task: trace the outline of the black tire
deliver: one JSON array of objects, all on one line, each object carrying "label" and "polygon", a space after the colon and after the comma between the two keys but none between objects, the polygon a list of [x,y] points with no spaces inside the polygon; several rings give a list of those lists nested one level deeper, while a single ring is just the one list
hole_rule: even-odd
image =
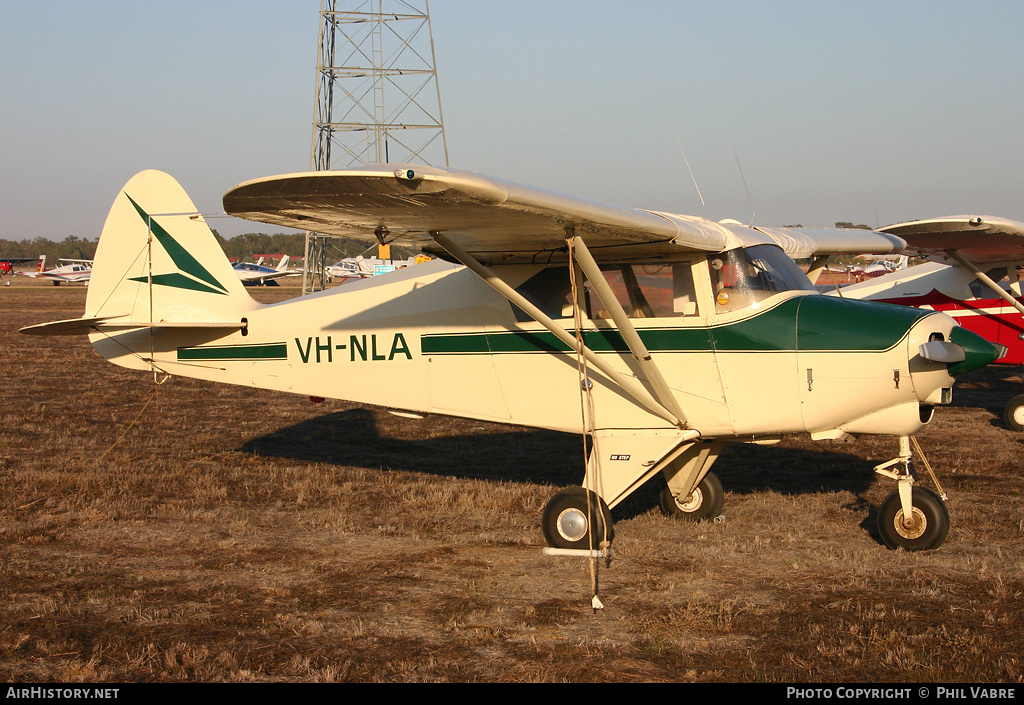
[{"label": "black tire", "polygon": [[877,523],[880,536],[884,544],[891,549],[902,549],[910,551],[929,550],[938,548],[946,539],[950,526],[949,514],[942,500],[933,492],[924,488],[915,486],[912,490],[912,502],[914,521],[912,525],[905,525],[903,521],[903,511],[898,491],[891,493],[882,503],[879,509]]},{"label": "black tire", "polygon": [[695,522],[714,519],[720,515],[724,506],[724,491],[720,482],[715,474],[708,472],[702,480],[686,500],[682,502],[675,498],[667,486],[660,495],[660,507],[665,515]]},{"label": "black tire", "polygon": [[1019,432],[1024,432],[1024,395],[1018,395],[1010,400],[1007,404],[1004,411],[1004,419],[1008,427],[1012,430]]},{"label": "black tire", "polygon": [[547,502],[542,514],[542,526],[547,545],[556,548],[589,550],[600,548],[601,542],[613,540],[613,531],[610,510],[605,502],[597,494],[582,487],[573,487],[558,492]]}]

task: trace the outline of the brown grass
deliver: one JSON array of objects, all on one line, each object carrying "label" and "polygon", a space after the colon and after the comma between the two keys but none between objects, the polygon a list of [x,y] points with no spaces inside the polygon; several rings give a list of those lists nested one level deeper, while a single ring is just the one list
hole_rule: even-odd
[{"label": "brown grass", "polygon": [[[946,544],[930,553],[891,552],[874,537],[874,511],[893,483],[875,477],[872,467],[896,454],[894,438],[816,444],[797,438],[774,447],[732,446],[716,467],[727,493],[724,523],[692,525],[672,521],[657,512],[655,487],[616,510],[615,559],[596,571],[603,610],[591,610],[592,577],[587,561],[543,556],[539,513],[548,496],[582,477],[581,443],[576,437],[452,418],[401,419],[379,410],[177,378],[156,389],[151,378],[106,364],[79,338],[36,338],[16,334],[19,326],[81,315],[84,289],[17,284],[0,288],[3,388],[0,394],[0,680],[14,682],[246,681],[505,682],[1021,682],[1024,636],[1024,506],[1021,467],[1022,437],[1002,427],[1001,405],[1022,387],[1019,370],[994,368],[969,376],[919,439],[948,494],[953,526]],[[267,289],[259,297],[282,297],[295,291]]]}]

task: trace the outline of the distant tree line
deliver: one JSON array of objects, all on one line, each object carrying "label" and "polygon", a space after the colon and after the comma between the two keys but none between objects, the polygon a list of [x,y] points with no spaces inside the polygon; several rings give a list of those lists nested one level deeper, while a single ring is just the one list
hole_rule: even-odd
[{"label": "distant tree line", "polygon": [[[280,233],[276,234],[254,233],[241,234],[230,239],[223,238],[214,229],[214,235],[227,256],[233,260],[254,261],[257,256],[270,254],[281,255],[288,255],[294,260],[301,260],[305,253],[305,233]],[[351,238],[333,237],[329,240],[328,248],[332,260],[356,256],[365,252],[370,246],[365,242]]]},{"label": "distant tree line", "polygon": [[[294,260],[301,260],[305,251],[305,235],[301,233],[290,234],[284,233],[273,234],[253,233],[244,234],[228,239],[222,237],[214,230],[214,235],[227,256],[232,260],[253,261],[256,255],[273,254],[288,255]],[[0,239],[0,257],[20,258],[46,256],[48,267],[53,266],[61,259],[94,259],[97,241],[69,235],[59,243],[40,237],[29,240],[12,240]],[[364,242],[350,238],[330,238],[329,245],[330,256],[339,259],[363,254],[370,247]]]},{"label": "distant tree line", "polygon": [[55,242],[39,237],[29,240],[21,240],[15,241],[0,239],[0,257],[9,257],[13,258],[46,256],[47,262],[55,262],[60,259],[93,259],[97,242],[73,236],[69,236],[60,242]]}]

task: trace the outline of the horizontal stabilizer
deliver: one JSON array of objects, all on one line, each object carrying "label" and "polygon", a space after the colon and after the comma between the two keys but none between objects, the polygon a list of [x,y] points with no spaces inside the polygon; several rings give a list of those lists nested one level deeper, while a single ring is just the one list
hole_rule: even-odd
[{"label": "horizontal stabilizer", "polygon": [[145,321],[113,320],[125,318],[122,316],[71,319],[35,325],[22,328],[19,332],[24,334],[45,336],[68,335],[83,335],[99,331],[150,328],[179,329],[197,329],[243,330],[248,326],[246,321],[223,322],[203,321]]}]

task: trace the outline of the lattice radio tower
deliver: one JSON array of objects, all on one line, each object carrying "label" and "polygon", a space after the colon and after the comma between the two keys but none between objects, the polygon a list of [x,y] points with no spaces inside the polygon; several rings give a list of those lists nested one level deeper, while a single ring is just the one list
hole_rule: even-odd
[{"label": "lattice radio tower", "polygon": [[[427,0],[321,0],[315,115],[311,151],[311,171],[338,169],[372,163],[409,163],[448,166],[448,156]],[[306,233],[306,274],[302,290],[323,288],[331,238],[320,234]]]}]

